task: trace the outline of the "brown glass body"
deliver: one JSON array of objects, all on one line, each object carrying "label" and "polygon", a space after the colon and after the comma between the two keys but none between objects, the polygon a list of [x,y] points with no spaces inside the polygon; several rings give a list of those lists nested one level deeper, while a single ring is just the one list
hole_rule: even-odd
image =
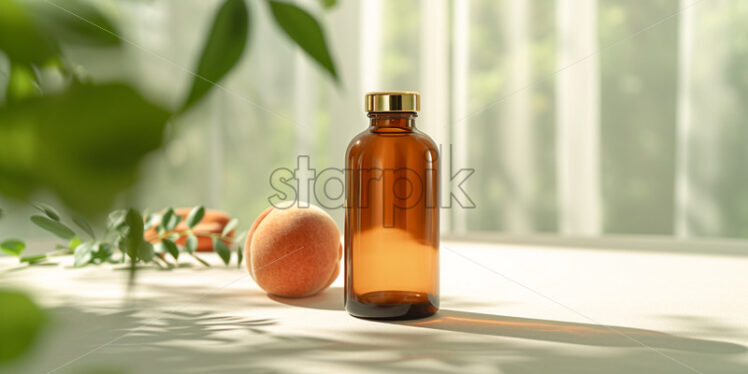
[{"label": "brown glass body", "polygon": [[435,313],[439,305],[439,159],[437,146],[428,136],[415,129],[415,113],[370,113],[371,126],[352,140],[347,150],[346,171],[345,262],[345,307],[350,314],[358,317],[385,319],[409,319],[426,317]]}]

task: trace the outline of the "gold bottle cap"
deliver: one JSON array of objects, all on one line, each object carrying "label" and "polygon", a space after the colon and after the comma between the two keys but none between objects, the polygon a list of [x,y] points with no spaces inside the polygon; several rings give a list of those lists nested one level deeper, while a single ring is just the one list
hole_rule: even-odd
[{"label": "gold bottle cap", "polygon": [[393,91],[389,92],[370,92],[365,95],[365,108],[366,112],[416,112],[420,111],[420,94],[416,92],[398,91]]}]

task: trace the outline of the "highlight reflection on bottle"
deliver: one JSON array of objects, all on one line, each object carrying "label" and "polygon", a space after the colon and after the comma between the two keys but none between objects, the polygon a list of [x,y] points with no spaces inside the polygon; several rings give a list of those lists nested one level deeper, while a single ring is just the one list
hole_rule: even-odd
[{"label": "highlight reflection on bottle", "polygon": [[381,92],[366,94],[366,110],[370,119],[370,127],[352,140],[348,148],[346,158],[345,278],[345,304],[347,312],[359,318],[408,319],[426,317],[438,311],[439,279],[439,160],[437,147],[429,137],[415,128],[415,120],[420,109],[420,95],[412,92]]}]

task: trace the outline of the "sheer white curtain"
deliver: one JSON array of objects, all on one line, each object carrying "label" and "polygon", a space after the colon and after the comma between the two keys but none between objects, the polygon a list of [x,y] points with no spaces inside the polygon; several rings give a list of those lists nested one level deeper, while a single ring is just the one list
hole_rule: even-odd
[{"label": "sheer white curtain", "polygon": [[[199,200],[234,212],[248,222],[262,210],[273,191],[267,180],[275,167],[296,168],[297,155],[309,155],[312,168],[343,168],[346,143],[368,123],[362,109],[363,93],[373,90],[419,90],[423,96],[423,112],[417,122],[442,146],[443,194],[460,193],[449,177],[461,168],[472,168],[476,171],[462,186],[476,206],[466,210],[455,204],[443,211],[443,231],[458,234],[483,231],[533,235],[539,233],[597,236],[614,235],[731,238],[748,238],[748,117],[743,104],[748,98],[748,45],[745,41],[748,4],[738,0],[625,1],[621,0],[436,0],[341,1],[332,11],[323,12],[316,1],[298,2],[323,20],[342,81],[339,87],[276,30],[261,2],[255,4],[249,54],[207,103],[176,124],[176,140],[154,158],[140,191],[146,205],[187,205]],[[217,2],[144,2],[132,7],[135,39],[182,64],[194,60],[203,28]],[[137,75],[149,89],[173,92],[186,82],[186,72],[134,48]],[[330,213],[342,223],[342,209],[331,209]]]},{"label": "sheer white curtain", "polygon": [[680,237],[705,236],[748,237],[748,111],[745,105],[748,95],[748,47],[744,36],[748,6],[745,2],[721,0],[692,5],[692,1],[682,0],[681,7],[692,6],[693,10],[683,13],[679,30],[679,73],[677,187],[678,191],[676,232]]}]

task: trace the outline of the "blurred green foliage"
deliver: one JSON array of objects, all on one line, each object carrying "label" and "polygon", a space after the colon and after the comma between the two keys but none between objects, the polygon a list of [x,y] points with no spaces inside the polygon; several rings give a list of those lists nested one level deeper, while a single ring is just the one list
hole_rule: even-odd
[{"label": "blurred green foliage", "polygon": [[101,47],[112,46],[119,46],[122,42],[119,36],[118,31],[111,20],[101,12],[91,3],[81,0],[58,0],[54,1],[33,1],[29,2],[35,17],[39,20],[38,25],[44,28],[49,33],[53,34],[57,40],[66,43],[71,43]]},{"label": "blurred green foliage", "polygon": [[44,64],[58,57],[60,53],[59,46],[56,42],[53,35],[48,33],[39,26],[27,7],[16,1],[10,0],[0,0],[0,48],[14,64]]},{"label": "blurred green foliage", "polygon": [[[164,128],[175,116],[192,107],[207,95],[215,84],[225,77],[241,59],[247,43],[250,24],[248,0],[225,0],[219,7],[201,51],[190,89],[181,108],[167,108],[153,102],[128,82],[92,82],[85,71],[85,61],[71,62],[65,50],[76,45],[104,49],[121,48],[123,38],[115,23],[92,2],[77,0],[0,0],[0,62],[8,61],[8,73],[0,82],[0,195],[24,199],[41,190],[53,191],[70,209],[89,216],[98,216],[114,203],[116,198],[136,182],[139,165],[145,156],[164,145]],[[17,292],[0,290],[0,364],[19,357],[30,348],[44,320],[42,311],[26,296]],[[311,14],[293,4],[270,1],[268,5],[276,22],[291,40],[337,79],[335,68],[321,26]],[[74,252],[76,266],[111,259],[113,245],[97,240],[91,225],[77,215],[72,220],[92,238],[84,242],[66,225],[60,221],[60,215],[51,207],[39,205],[43,214],[31,217],[33,223],[70,242],[61,248],[67,253]],[[143,237],[145,221],[138,211],[128,208],[117,228],[120,240],[117,244],[131,259],[130,282],[134,280],[136,261],[148,262],[158,258],[164,261],[167,253],[177,259],[178,253],[171,237],[159,232],[161,243],[156,248]],[[198,240],[191,230],[203,217],[204,209],[200,205],[187,218],[189,227],[185,251],[193,255]],[[3,251],[20,257],[26,245],[18,239],[6,239],[0,243]],[[228,264],[230,252],[217,235],[214,240],[219,256]],[[45,260],[49,254],[24,258],[31,263]],[[334,6],[336,1],[323,1],[326,8]],[[52,75],[54,84],[43,78]]]},{"label": "blurred green foliage", "polygon": [[230,0],[225,2],[218,12],[197,67],[196,75],[184,106],[185,109],[197,102],[212,88],[213,84],[226,74],[237,62],[242,54],[247,38],[249,18],[247,17],[248,9],[242,0]]},{"label": "blurred green foliage", "polygon": [[0,338],[0,366],[19,358],[32,346],[37,337],[45,320],[44,312],[27,296],[19,292],[0,289]]},{"label": "blurred green foliage", "polygon": [[269,3],[275,20],[282,30],[310,56],[337,80],[337,73],[328,49],[322,28],[313,16],[302,9],[290,3],[279,1],[270,0]]},{"label": "blurred green foliage", "polygon": [[24,251],[26,247],[25,243],[19,240],[15,239],[6,239],[0,243],[0,250],[5,253],[12,256],[18,256]]},{"label": "blurred green foliage", "polygon": [[[23,199],[40,190],[51,190],[69,207],[85,215],[93,216],[104,212],[121,193],[137,181],[139,164],[145,156],[164,145],[164,128],[173,117],[190,108],[206,96],[215,84],[226,76],[240,60],[247,44],[250,22],[248,3],[243,0],[226,0],[219,7],[201,51],[189,91],[179,110],[154,103],[127,82],[90,82],[80,69],[85,69],[85,63],[67,61],[65,49],[78,44],[109,49],[121,47],[121,36],[114,22],[90,2],[76,0],[32,1],[0,0],[0,50],[10,62],[10,71],[5,83],[4,101],[0,105],[0,194]],[[321,26],[311,14],[293,4],[268,1],[276,22],[291,40],[337,79],[335,69]],[[58,77],[62,84],[50,85],[40,76],[50,74]]]},{"label": "blurred green foliage", "polygon": [[0,108],[0,172],[4,176],[0,181],[0,191],[13,196],[24,197],[39,187],[51,188],[69,205],[84,213],[95,213],[106,209],[119,191],[133,183],[137,175],[137,163],[143,155],[158,148],[163,141],[163,129],[170,115],[169,111],[150,102],[129,86],[122,84],[74,84],[62,93],[34,98]]}]

